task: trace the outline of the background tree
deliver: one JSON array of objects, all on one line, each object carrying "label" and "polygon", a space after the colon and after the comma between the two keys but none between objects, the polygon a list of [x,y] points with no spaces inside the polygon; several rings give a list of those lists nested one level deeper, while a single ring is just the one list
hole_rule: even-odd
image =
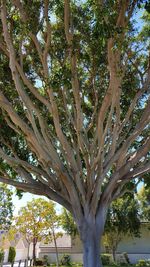
[{"label": "background tree", "polygon": [[62,232],[60,231],[61,221],[60,215],[57,215],[55,207],[55,205],[53,202],[40,199],[40,204],[42,208],[41,215],[43,226],[43,232],[45,236],[44,237],[46,242],[52,242],[53,240],[54,244],[56,253],[56,266],[58,267],[59,265],[59,261],[57,245],[57,238],[61,236],[62,236]]},{"label": "background tree", "polygon": [[0,252],[0,267],[3,267],[4,255],[4,251],[1,247]]},{"label": "background tree", "polygon": [[[18,217],[15,218],[16,229],[19,233],[23,234],[22,235],[26,240],[28,244],[27,260],[29,257],[29,255],[30,245],[33,244],[33,259],[35,264],[36,256],[36,245],[38,241],[41,241],[42,237],[42,226],[40,214],[37,212],[36,207],[32,206],[33,204],[33,202],[28,202],[27,206],[20,209]],[[34,210],[35,208],[35,212]]]},{"label": "background tree", "polygon": [[12,264],[10,265],[13,266],[15,259],[16,255],[16,251],[15,247],[10,246],[9,249],[8,258],[8,262]]},{"label": "background tree", "polygon": [[12,191],[8,188],[9,187],[5,184],[0,183],[0,229],[3,230],[7,230],[10,226],[12,222],[13,210],[12,195]]},{"label": "background tree", "polygon": [[56,251],[56,255],[57,267],[58,265],[58,256],[56,240],[60,234],[59,232],[55,232],[59,225],[59,219],[56,213],[54,203],[50,202],[47,201],[41,198],[37,199],[34,199],[31,201],[27,203],[27,206],[20,209],[19,214],[15,219],[16,231],[22,234],[22,235],[26,240],[28,244],[28,251],[27,260],[29,257],[29,252],[31,242],[33,245],[33,259],[35,264],[36,258],[36,248],[37,242],[39,242],[42,240],[51,241],[53,240],[55,245]]},{"label": "background tree", "polygon": [[[100,239],[104,229],[107,211],[111,202],[126,191],[126,183],[139,177],[150,170],[149,152],[150,148],[149,127],[150,120],[149,81],[150,77],[149,56],[149,43],[145,35],[137,33],[133,19],[137,9],[143,1],[138,0],[98,1],[85,0],[80,6],[77,2],[67,0],[51,1],[22,1],[18,0],[8,1],[1,0],[0,47],[1,51],[0,58],[0,120],[1,124],[0,133],[0,154],[2,162],[8,164],[0,173],[0,181],[11,184],[22,190],[45,196],[61,204],[72,213],[77,225],[84,249],[84,266],[97,267],[101,265],[99,257],[100,251]],[[149,10],[147,2],[145,9]]]},{"label": "background tree", "polygon": [[140,224],[139,207],[138,202],[133,195],[132,195],[128,193],[123,197],[113,201],[108,211],[105,227],[103,240],[103,244],[111,251],[113,258],[114,261],[116,261],[116,251],[119,244],[125,235],[130,235],[138,237],[140,237]]},{"label": "background tree", "polygon": [[140,203],[140,211],[141,221],[146,222],[150,222],[150,188],[146,186],[146,187],[143,186],[138,193],[138,199]]},{"label": "background tree", "polygon": [[63,208],[62,212],[60,218],[61,216],[61,226],[63,229],[67,234],[75,237],[78,233],[77,225],[76,224],[71,213],[64,208]]}]

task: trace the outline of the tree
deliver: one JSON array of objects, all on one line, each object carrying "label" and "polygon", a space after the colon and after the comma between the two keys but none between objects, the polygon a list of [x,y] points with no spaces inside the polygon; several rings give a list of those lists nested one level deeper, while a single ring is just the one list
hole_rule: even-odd
[{"label": "tree", "polygon": [[140,205],[140,217],[142,221],[149,222],[150,220],[150,188],[145,187],[143,186],[138,193],[138,198]]},{"label": "tree", "polygon": [[104,245],[108,247],[112,254],[114,262],[115,260],[116,262],[116,251],[118,246],[120,242],[123,238],[124,236],[129,234],[133,236],[140,237],[140,224],[139,207],[138,202],[133,195],[130,194],[126,194],[125,196],[114,201],[111,205],[108,211],[105,228],[103,240]]},{"label": "tree", "polygon": [[75,236],[78,234],[78,230],[75,222],[72,215],[71,214],[71,213],[64,208],[63,209],[63,210],[60,217],[61,217],[61,226],[63,229],[68,235]]},{"label": "tree", "polygon": [[[148,51],[149,45],[146,36],[142,33],[137,34],[133,18],[136,11],[144,1],[137,0],[93,1],[89,0],[83,1],[80,6],[78,2],[66,0],[52,1],[45,0],[31,1],[20,0],[7,1],[1,0],[0,47],[1,51],[0,72],[1,87],[0,96],[0,117],[1,125],[0,132],[1,140],[0,155],[3,163],[7,163],[5,170],[1,171],[0,181],[13,185],[22,190],[45,196],[61,204],[71,212],[77,224],[78,229],[84,248],[83,262],[86,267],[101,267],[100,257],[100,240],[103,233],[107,211],[111,202],[126,191],[125,184],[149,172],[150,168],[149,154],[150,146],[149,130],[150,116],[149,86],[150,72]],[[148,1],[145,8],[149,11]]]},{"label": "tree", "polygon": [[41,216],[43,224],[43,229],[45,236],[45,240],[48,241],[53,241],[54,243],[56,254],[56,266],[58,267],[59,265],[59,261],[57,245],[57,238],[63,235],[62,234],[60,231],[61,219],[59,214],[58,216],[55,209],[55,205],[53,202],[44,200],[41,199],[40,202],[41,208],[42,206]]},{"label": "tree", "polygon": [[9,247],[9,248],[8,260],[9,264],[10,262],[12,267],[15,260],[16,255],[16,251],[14,247],[10,246],[12,247]]},{"label": "tree", "polygon": [[18,232],[22,234],[22,235],[26,240],[28,244],[28,248],[27,259],[29,258],[29,250],[31,242],[33,245],[33,259],[35,264],[36,258],[36,248],[37,242],[39,242],[44,239],[49,240],[47,241],[54,240],[55,245],[57,258],[56,256],[57,264],[58,267],[58,254],[57,249],[56,240],[60,234],[59,232],[55,234],[55,231],[58,227],[59,218],[58,217],[55,210],[55,206],[53,202],[49,202],[41,198],[37,198],[39,199],[34,199],[31,201],[27,203],[27,206],[20,209],[19,214],[15,219],[16,230],[14,232],[15,235],[17,231]]},{"label": "tree", "polygon": [[3,265],[4,257],[4,251],[1,247],[0,252],[0,267],[4,266]]},{"label": "tree", "polygon": [[36,256],[36,245],[38,241],[41,241],[42,237],[42,224],[40,215],[38,211],[37,212],[37,207],[33,206],[33,200],[32,202],[28,202],[27,206],[20,209],[19,214],[15,219],[16,231],[22,234],[23,238],[24,237],[28,244],[27,259],[29,259],[29,255],[30,245],[33,244],[33,259],[35,264]]},{"label": "tree", "polygon": [[7,230],[10,226],[12,222],[13,210],[12,196],[12,192],[8,187],[7,185],[0,183],[0,229],[3,230]]}]

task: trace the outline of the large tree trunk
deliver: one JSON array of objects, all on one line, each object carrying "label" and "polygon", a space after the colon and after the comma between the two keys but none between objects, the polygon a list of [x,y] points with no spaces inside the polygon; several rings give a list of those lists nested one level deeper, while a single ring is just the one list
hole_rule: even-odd
[{"label": "large tree trunk", "polygon": [[102,267],[102,264],[100,256],[101,250],[101,240],[104,229],[105,220],[106,220],[107,207],[101,207],[97,213],[96,217],[91,214],[86,216],[85,215],[84,223],[83,220],[80,226],[79,225],[79,230],[81,239],[83,246],[83,266],[86,267]]},{"label": "large tree trunk", "polygon": [[90,231],[86,231],[85,233],[86,237],[84,241],[83,242],[83,259],[84,267],[101,267],[102,265],[100,258],[100,238],[99,234],[97,237],[95,229],[91,229]]}]

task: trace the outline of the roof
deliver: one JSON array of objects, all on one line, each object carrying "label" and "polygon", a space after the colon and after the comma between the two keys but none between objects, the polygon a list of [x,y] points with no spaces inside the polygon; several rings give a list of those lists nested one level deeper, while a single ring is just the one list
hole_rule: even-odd
[{"label": "roof", "polygon": [[[28,247],[27,241],[23,237],[20,233],[16,233],[15,236],[16,237],[12,240],[10,240],[6,238],[6,241],[5,239],[4,244],[7,243],[7,245],[4,245],[9,247],[10,245],[13,246],[18,247],[19,249],[20,243],[22,247],[23,244],[23,247],[26,247],[24,248]],[[7,230],[0,230],[0,245],[2,244],[1,241],[2,243],[4,239],[2,238],[5,238],[7,233]],[[21,240],[21,243],[20,242]]]},{"label": "roof", "polygon": [[[61,247],[66,248],[70,248],[71,246],[71,236],[67,235],[68,234],[63,234],[63,235],[57,238],[56,241],[58,249],[59,248],[63,248]],[[55,247],[54,241],[53,241],[49,243],[47,243],[41,242],[39,247],[41,248],[42,247],[48,247],[52,248]]]}]

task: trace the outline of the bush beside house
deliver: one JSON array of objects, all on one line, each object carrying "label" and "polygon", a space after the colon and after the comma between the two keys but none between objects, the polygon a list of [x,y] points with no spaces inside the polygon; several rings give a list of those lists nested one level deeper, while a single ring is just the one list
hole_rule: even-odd
[{"label": "bush beside house", "polygon": [[2,266],[4,259],[4,250],[2,249],[0,249],[0,267]]},{"label": "bush beside house", "polygon": [[15,260],[16,255],[16,251],[15,247],[10,247],[9,250],[8,258],[8,262],[13,263]]}]

